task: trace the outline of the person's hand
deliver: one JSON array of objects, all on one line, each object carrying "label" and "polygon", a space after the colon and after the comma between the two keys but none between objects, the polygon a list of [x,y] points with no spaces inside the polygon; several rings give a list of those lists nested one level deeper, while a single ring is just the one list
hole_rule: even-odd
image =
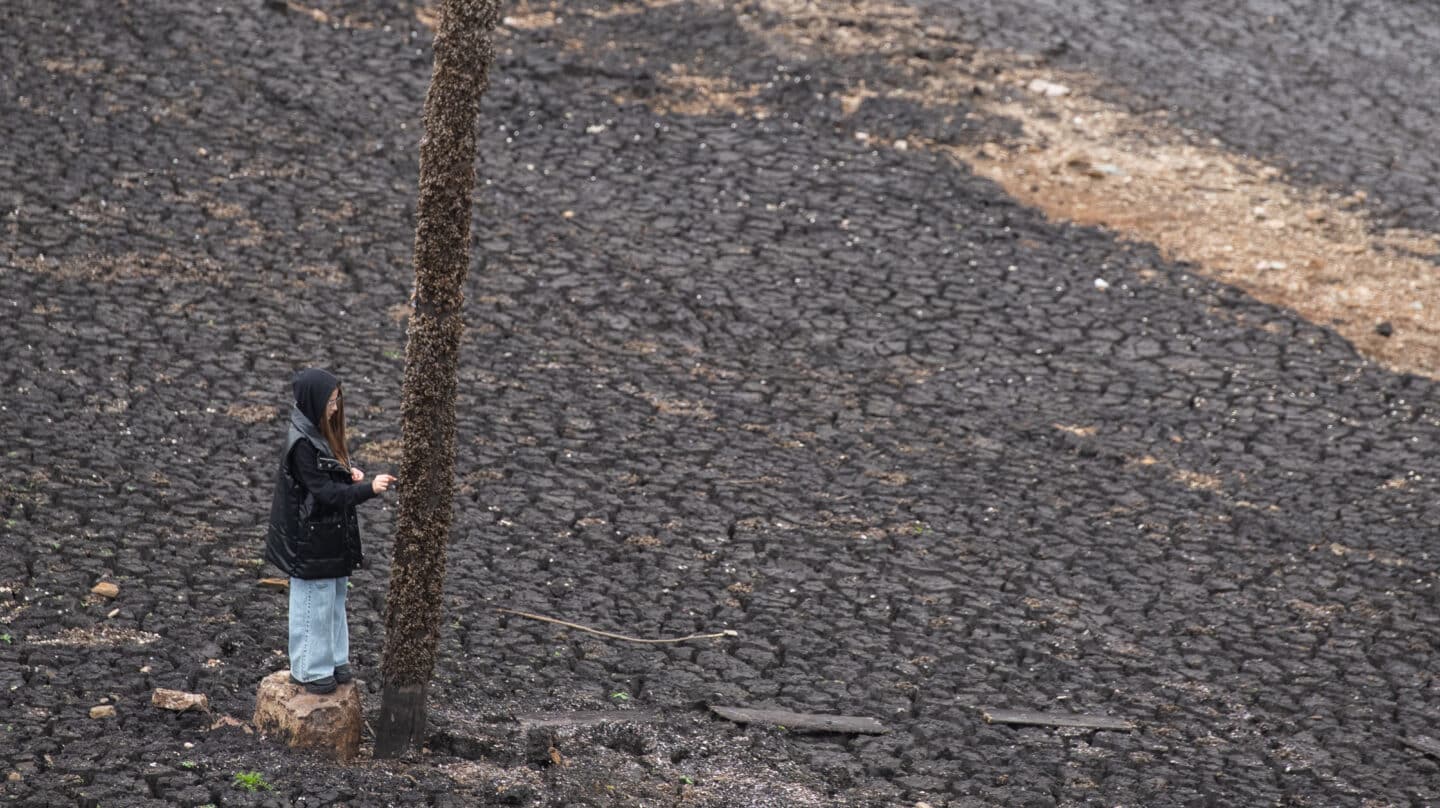
[{"label": "person's hand", "polygon": [[377,494],[387,491],[396,479],[393,475],[383,474],[378,474],[372,481],[372,490]]},{"label": "person's hand", "polygon": [[358,483],[364,479],[364,474],[362,470],[357,467],[351,466],[351,474],[352,482]]}]

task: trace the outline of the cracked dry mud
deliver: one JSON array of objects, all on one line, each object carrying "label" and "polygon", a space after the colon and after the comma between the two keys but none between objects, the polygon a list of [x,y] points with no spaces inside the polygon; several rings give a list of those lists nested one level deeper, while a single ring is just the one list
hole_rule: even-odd
[{"label": "cracked dry mud", "polygon": [[[851,4],[573,1],[510,5],[484,109],[467,340],[461,365],[459,491],[430,751],[411,760],[340,767],[281,751],[226,717],[248,717],[260,678],[283,665],[284,594],[257,586],[262,526],[290,371],[327,364],[347,382],[354,454],[371,473],[394,464],[419,127],[433,10],[389,1],[219,4],[83,2],[21,5],[0,22],[0,355],[0,800],[23,806],[206,805],[1424,805],[1440,801],[1440,765],[1405,745],[1439,719],[1434,524],[1435,346],[1425,329],[1435,173],[1423,106],[1406,106],[1405,82],[1426,98],[1437,30],[1407,23],[1410,5],[1366,0],[1327,16],[1293,3],[1184,5],[1183,26],[1122,0],[1093,0],[1061,13],[1042,3]],[[356,576],[350,615],[358,668],[376,670],[392,514],[376,503],[365,515],[373,569]],[[878,717],[885,736],[806,735],[719,721],[702,708],[713,703]],[[1132,734],[987,725],[980,707],[1099,714],[1134,721]],[[1165,207],[1188,187],[1164,156],[1209,161],[1220,214],[1199,206],[1149,229],[1137,206]],[[496,606],[547,614],[626,634],[661,637],[733,629],[738,637],[672,646],[630,646],[495,612]],[[156,686],[207,693],[212,714],[159,712],[148,704]],[[599,712],[630,719],[535,737],[536,714]],[[1205,237],[1276,233],[1288,236],[1232,264]],[[254,771],[271,789],[242,790],[233,775]],[[1395,324],[1394,340],[1370,333],[1380,315]]]}]

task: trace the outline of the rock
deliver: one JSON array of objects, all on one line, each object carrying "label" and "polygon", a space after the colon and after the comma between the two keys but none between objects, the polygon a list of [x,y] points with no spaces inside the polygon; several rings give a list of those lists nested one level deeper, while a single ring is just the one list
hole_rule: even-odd
[{"label": "rock", "polygon": [[1096,278],[1093,283],[1096,289],[1103,291],[1109,288],[1110,284],[1103,278]]},{"label": "rock", "polygon": [[90,709],[89,714],[90,718],[97,719],[112,718],[116,716],[116,711],[113,705],[98,705]]},{"label": "rock", "polygon": [[1387,321],[1377,324],[1375,331],[1378,335],[1388,338],[1393,335],[1394,330],[1392,324]]},{"label": "rock", "polygon": [[92,593],[105,598],[112,599],[118,596],[119,592],[118,586],[109,582],[99,582],[91,590]]},{"label": "rock", "polygon": [[1070,157],[1066,162],[1066,166],[1071,169],[1094,179],[1102,179],[1115,176],[1123,176],[1123,170],[1116,165],[1109,163],[1098,163],[1083,155]]},{"label": "rock", "polygon": [[7,781],[13,783],[20,782],[24,779],[22,774],[18,771],[10,771],[7,776]]},{"label": "rock", "polygon": [[1345,207],[1353,207],[1362,204],[1368,200],[1368,194],[1362,190],[1357,190],[1351,195],[1340,200],[1340,204]]},{"label": "rock", "polygon": [[207,695],[162,688],[156,688],[152,694],[152,705],[159,708],[179,712],[194,710],[205,712],[209,712],[209,704]]},{"label": "rock", "polygon": [[1028,83],[1027,87],[1031,92],[1043,95],[1049,97],[1060,97],[1070,94],[1070,89],[1065,85],[1037,78]]},{"label": "rock", "polygon": [[309,694],[300,686],[290,682],[290,671],[283,670],[265,677],[259,686],[253,724],[261,732],[283,738],[290,747],[316,750],[342,761],[352,759],[358,751],[363,718],[360,693],[353,682],[341,685],[332,693],[324,695]]}]

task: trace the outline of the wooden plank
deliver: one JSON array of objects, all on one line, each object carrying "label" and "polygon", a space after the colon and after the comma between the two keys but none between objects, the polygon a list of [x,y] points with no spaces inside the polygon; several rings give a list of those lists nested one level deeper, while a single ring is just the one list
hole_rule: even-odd
[{"label": "wooden plank", "polygon": [[829,732],[851,734],[884,734],[889,731],[875,719],[870,717],[821,714],[799,713],[784,710],[743,708],[713,705],[709,709],[724,718],[740,723],[770,724],[794,731]]},{"label": "wooden plank", "polygon": [[288,578],[262,578],[257,581],[257,585],[263,588],[282,590],[288,589],[289,583]]},{"label": "wooden plank", "polygon": [[1440,758],[1440,742],[1427,736],[1419,735],[1414,736],[1402,736],[1400,739],[1403,744],[1417,750],[1434,757]]},{"label": "wooden plank", "polygon": [[1102,716],[1091,716],[1075,714],[1049,713],[981,708],[982,716],[987,723],[1084,728],[1100,730],[1131,731],[1135,730],[1135,725],[1130,721]]}]

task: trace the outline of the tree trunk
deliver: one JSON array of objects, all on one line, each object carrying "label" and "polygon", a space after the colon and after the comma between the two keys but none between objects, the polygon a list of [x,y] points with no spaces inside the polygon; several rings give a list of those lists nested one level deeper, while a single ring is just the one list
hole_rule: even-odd
[{"label": "tree trunk", "polygon": [[382,758],[399,756],[424,742],[426,721],[425,696],[434,666],[440,626],[446,547],[451,529],[455,450],[455,398],[465,280],[470,260],[470,226],[478,111],[493,56],[493,32],[498,16],[498,0],[443,0],[435,39],[432,81],[425,101],[414,258],[416,280],[409,325],[401,408],[403,456],[399,472],[399,511],[386,613],[382,668],[383,692],[375,755]]}]

